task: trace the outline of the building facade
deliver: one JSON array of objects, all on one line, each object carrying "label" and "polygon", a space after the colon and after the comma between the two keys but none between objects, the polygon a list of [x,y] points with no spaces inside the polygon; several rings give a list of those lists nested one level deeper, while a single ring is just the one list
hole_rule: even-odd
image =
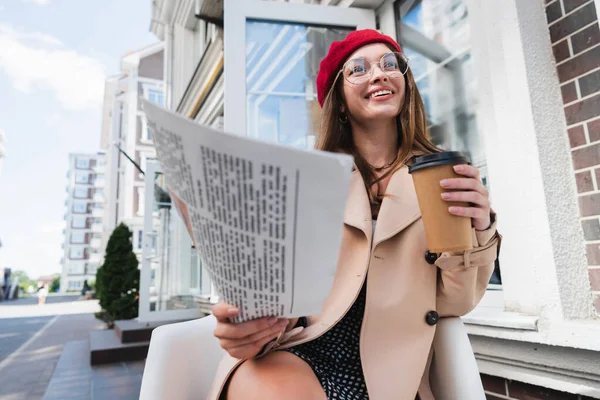
[{"label": "building facade", "polygon": [[[154,0],[151,29],[165,44],[165,107],[197,121],[230,132],[302,147],[311,147],[318,133],[319,108],[316,104],[314,83],[319,63],[330,43],[354,29],[373,27],[399,40],[407,56],[425,102],[433,140],[444,149],[468,151],[489,190],[504,239],[497,269],[481,304],[464,318],[489,398],[568,399],[600,398],[600,201],[598,175],[600,164],[600,40],[598,0],[391,0],[235,1]],[[168,279],[188,282],[191,277],[204,277],[201,284],[181,284],[176,295],[216,301],[200,262],[178,265],[188,273],[172,272]],[[185,249],[189,244],[182,236],[170,240]]]},{"label": "building facade", "polygon": [[144,175],[148,161],[156,158],[150,134],[147,127],[141,99],[145,98],[160,105],[164,104],[163,87],[163,43],[156,43],[140,50],[128,53],[121,59],[121,73],[106,79],[105,86],[101,141],[101,146],[107,154],[106,173],[107,178],[106,195],[106,216],[104,221],[102,242],[104,250],[113,230],[122,222],[128,225],[133,234],[133,247],[136,254],[141,255],[142,249],[144,208],[145,202]]},{"label": "building facade", "polygon": [[6,152],[5,147],[6,136],[3,130],[0,129],[0,174],[2,170],[2,164],[3,160],[6,156]]},{"label": "building facade", "polygon": [[101,249],[105,198],[104,192],[105,180],[104,170],[106,161],[104,153],[91,154],[71,153],[69,157],[69,167],[67,175],[68,182],[66,187],[67,197],[65,201],[66,211],[64,216],[65,222],[63,247],[64,253],[61,262],[62,268],[60,288],[61,292],[78,291],[84,287],[84,282],[94,280],[103,258]]}]

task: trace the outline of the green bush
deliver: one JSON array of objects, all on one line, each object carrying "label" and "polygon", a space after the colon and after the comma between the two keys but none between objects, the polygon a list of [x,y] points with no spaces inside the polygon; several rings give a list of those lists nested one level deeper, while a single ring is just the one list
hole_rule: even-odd
[{"label": "green bush", "polygon": [[96,294],[104,313],[102,320],[106,321],[137,318],[138,313],[138,298],[140,277],[138,267],[138,261],[133,249],[131,241],[132,233],[126,225],[122,223],[113,231],[108,242],[103,265],[98,269],[96,277]]},{"label": "green bush", "polygon": [[52,281],[49,288],[49,293],[54,293],[59,291],[60,287],[60,276],[56,276]]}]

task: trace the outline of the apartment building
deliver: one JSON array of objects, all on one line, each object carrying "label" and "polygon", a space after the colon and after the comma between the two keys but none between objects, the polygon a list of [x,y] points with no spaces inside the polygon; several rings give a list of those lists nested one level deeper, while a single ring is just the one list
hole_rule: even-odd
[{"label": "apartment building", "polygon": [[101,147],[106,153],[107,164],[106,207],[102,239],[102,245],[104,250],[113,229],[122,222],[126,223],[133,232],[133,249],[139,256],[142,250],[143,228],[143,219],[145,211],[145,198],[144,177],[143,173],[146,169],[148,160],[152,160],[156,157],[151,135],[147,127],[141,99],[145,98],[160,105],[164,104],[163,85],[163,43],[156,43],[142,49],[130,52],[121,58],[121,73],[107,78],[105,85],[101,141]]},{"label": "apartment building", "polygon": [[102,265],[103,255],[101,251],[105,197],[104,193],[105,179],[105,154],[100,152],[96,154],[70,153],[69,158],[69,164],[66,189],[67,197],[65,201],[66,211],[64,215],[65,222],[63,247],[64,253],[61,261],[62,267],[60,290],[64,292],[81,290],[85,280],[89,281],[95,279],[97,269]]},{"label": "apartment building", "polygon": [[7,154],[6,153],[5,146],[6,136],[3,130],[1,128],[0,131],[0,174],[2,170],[2,163]]}]

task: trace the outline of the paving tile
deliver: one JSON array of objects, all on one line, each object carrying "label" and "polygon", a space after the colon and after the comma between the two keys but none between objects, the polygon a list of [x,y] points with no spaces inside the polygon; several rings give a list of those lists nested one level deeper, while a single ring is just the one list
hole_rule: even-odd
[{"label": "paving tile", "polygon": [[119,387],[123,386],[140,387],[141,385],[141,376],[135,375],[124,375],[126,376],[112,377],[98,377],[92,380],[92,387],[94,390],[105,387]]}]

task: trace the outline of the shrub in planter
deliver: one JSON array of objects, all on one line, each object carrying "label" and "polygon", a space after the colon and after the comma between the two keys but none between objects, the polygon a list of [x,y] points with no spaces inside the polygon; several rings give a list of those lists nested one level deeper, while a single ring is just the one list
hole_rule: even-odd
[{"label": "shrub in planter", "polygon": [[126,225],[122,223],[112,232],[107,245],[103,265],[98,269],[96,277],[96,294],[104,312],[96,317],[108,323],[115,320],[136,318],[138,314],[138,297],[140,277],[138,267],[138,261],[133,249],[131,239],[132,233]]}]

